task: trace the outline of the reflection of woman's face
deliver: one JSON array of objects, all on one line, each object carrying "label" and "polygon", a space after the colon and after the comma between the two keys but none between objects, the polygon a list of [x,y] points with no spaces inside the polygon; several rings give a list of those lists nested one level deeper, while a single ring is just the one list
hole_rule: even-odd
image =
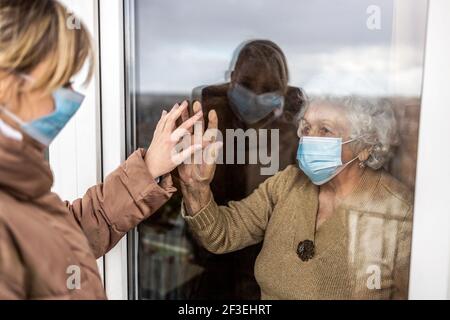
[{"label": "reflection of woman's face", "polygon": [[[346,117],[341,107],[325,103],[317,103],[309,106],[304,116],[300,121],[298,132],[299,137],[303,136],[326,137],[342,138],[342,142],[349,140],[350,130],[350,123]],[[348,144],[342,145],[342,159],[344,163],[353,159],[354,155]]]},{"label": "reflection of woman's face", "polygon": [[250,63],[242,63],[239,69],[233,72],[232,83],[237,83],[252,91],[256,94],[261,94],[271,92],[275,92],[280,91],[282,86],[281,82],[279,78],[276,74],[270,74],[267,69],[260,64],[254,63],[248,62]]},{"label": "reflection of woman's face", "polygon": [[[284,104],[284,94],[281,88],[283,87],[281,83],[280,76],[273,72],[269,72],[267,64],[260,63],[250,60],[240,64],[232,74],[229,95],[231,105],[236,109],[234,111],[242,121],[256,128],[262,127],[266,125],[270,122],[275,119],[274,115],[279,116],[283,110]],[[272,95],[261,97],[262,100],[257,99],[256,96],[269,93]],[[242,90],[237,85],[246,89]]]}]

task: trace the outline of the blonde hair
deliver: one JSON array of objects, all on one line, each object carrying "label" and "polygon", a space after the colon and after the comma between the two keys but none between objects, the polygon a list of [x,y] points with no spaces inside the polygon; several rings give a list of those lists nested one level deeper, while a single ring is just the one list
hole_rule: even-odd
[{"label": "blonde hair", "polygon": [[80,23],[80,28],[71,28],[68,22],[74,17],[62,4],[55,0],[0,0],[0,69],[10,73],[30,74],[41,62],[46,62],[46,73],[36,80],[32,89],[52,91],[68,83],[74,75],[80,72],[88,60],[88,72],[85,80],[86,84],[92,77],[94,70],[94,56],[91,38],[84,24]]}]

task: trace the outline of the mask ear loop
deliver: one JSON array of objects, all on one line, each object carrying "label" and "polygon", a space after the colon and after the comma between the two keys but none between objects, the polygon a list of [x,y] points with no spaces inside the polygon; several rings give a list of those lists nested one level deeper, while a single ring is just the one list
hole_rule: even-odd
[{"label": "mask ear loop", "polygon": [[285,110],[286,98],[283,96],[281,96],[282,101],[281,106],[273,110],[274,115],[275,119],[276,119],[280,118],[283,114]]},{"label": "mask ear loop", "polygon": [[19,125],[21,126],[25,125],[25,122],[18,117],[6,108],[5,106],[1,105],[0,106],[0,112],[6,114],[8,117]]},{"label": "mask ear loop", "polygon": [[[346,167],[348,165],[354,161],[359,158],[359,155],[357,156],[351,160],[344,164],[343,165],[342,169]],[[344,142],[341,144],[343,145],[356,141],[359,137],[358,138],[354,138]],[[340,172],[343,170],[338,171]]]},{"label": "mask ear loop", "polygon": [[342,146],[343,145],[356,141],[359,137],[358,138],[354,138],[346,141],[344,142],[342,142]]},{"label": "mask ear loop", "polygon": [[21,72],[19,72],[13,69],[9,68],[6,68],[2,70],[5,70],[8,74],[9,72],[9,76],[13,76],[18,78],[19,84],[18,89],[18,93],[21,94],[24,92],[24,84],[26,83],[30,83],[33,87],[36,82],[36,80],[31,76]]},{"label": "mask ear loop", "polygon": [[[367,150],[368,152],[369,153],[366,159],[364,160],[360,160],[359,167],[362,169],[366,167],[365,161],[369,158],[371,153],[373,149],[373,145],[371,148]],[[355,158],[345,164],[345,165],[349,164],[359,158],[360,158],[362,152],[365,152],[366,150],[364,150],[358,154]],[[355,138],[354,138],[342,143],[342,145],[350,143],[356,140],[362,136]]]}]

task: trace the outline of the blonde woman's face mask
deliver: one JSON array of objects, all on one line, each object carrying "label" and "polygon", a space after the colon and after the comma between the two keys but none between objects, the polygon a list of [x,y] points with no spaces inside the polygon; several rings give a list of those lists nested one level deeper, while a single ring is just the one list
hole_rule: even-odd
[{"label": "blonde woman's face mask", "polygon": [[[33,91],[32,88],[26,88],[19,100],[21,104],[25,98],[30,99],[29,107],[22,105],[21,109],[25,108],[30,112],[24,117],[20,117],[12,111],[6,106],[0,106],[0,108],[15,124],[23,132],[35,140],[43,145],[48,146],[65,126],[81,106],[84,96],[67,87],[63,87],[56,90],[49,95]],[[32,86],[34,82],[33,77],[21,74],[20,76],[27,84]],[[33,115],[31,113],[33,109],[39,111]],[[33,107],[35,102],[39,108]]]}]

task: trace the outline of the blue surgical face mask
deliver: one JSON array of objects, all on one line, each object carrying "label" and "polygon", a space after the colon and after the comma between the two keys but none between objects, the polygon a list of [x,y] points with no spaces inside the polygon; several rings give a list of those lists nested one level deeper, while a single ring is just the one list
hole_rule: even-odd
[{"label": "blue surgical face mask", "polygon": [[228,96],[232,108],[236,115],[244,122],[251,125],[260,121],[266,117],[273,111],[275,116],[279,116],[283,111],[285,100],[283,96],[275,92],[266,93],[258,95],[246,88],[238,84],[234,84],[228,92]]},{"label": "blue surgical face mask", "polygon": [[342,145],[354,141],[354,139],[343,142],[341,138],[319,137],[305,137],[307,136],[301,138],[297,153],[297,158],[300,169],[304,172],[315,185],[321,185],[329,181],[341,172],[345,167],[358,158],[356,157],[350,161],[343,165],[342,160]]},{"label": "blue surgical face mask", "polygon": [[27,123],[23,121],[9,111],[4,107],[2,107],[3,111],[13,120],[18,124],[23,131],[32,138],[44,145],[48,147],[79,109],[84,99],[83,95],[74,91],[73,89],[62,88],[57,90],[53,93],[53,97],[55,108],[54,112],[48,115]]}]

